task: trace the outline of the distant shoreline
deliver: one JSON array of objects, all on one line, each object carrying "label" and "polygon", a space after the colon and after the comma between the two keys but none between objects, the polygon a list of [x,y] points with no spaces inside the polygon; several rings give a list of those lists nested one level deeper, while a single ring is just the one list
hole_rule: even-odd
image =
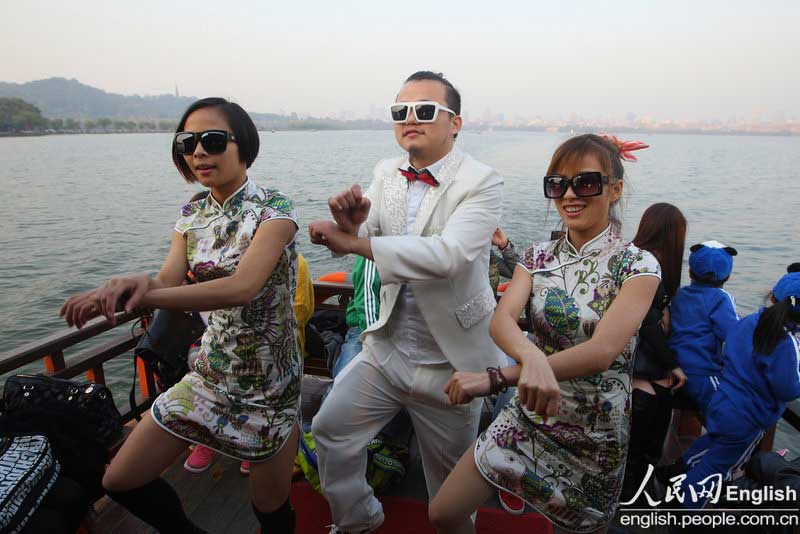
[{"label": "distant shoreline", "polygon": [[[707,135],[730,136],[766,137],[796,137],[800,135],[792,132],[761,132],[727,131],[679,130],[652,130],[622,129],[613,132],[623,134],[637,134],[652,135],[656,134],[679,135]],[[31,131],[15,132],[0,132],[0,138],[35,137],[69,135],[103,135],[126,134],[172,134],[173,130],[168,131],[66,131],[44,132]],[[575,130],[558,130],[502,127],[504,128],[464,128],[463,133],[489,134],[503,132],[556,133],[572,133],[577,134],[598,131],[585,129]],[[271,133],[301,133],[351,131],[385,131],[382,129],[344,128],[322,128],[316,129],[306,128],[272,129],[259,127],[258,132]]]}]

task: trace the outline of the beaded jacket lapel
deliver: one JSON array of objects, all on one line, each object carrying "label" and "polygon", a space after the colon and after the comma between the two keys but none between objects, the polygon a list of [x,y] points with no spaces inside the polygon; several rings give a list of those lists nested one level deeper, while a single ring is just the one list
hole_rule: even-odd
[{"label": "beaded jacket lapel", "polygon": [[442,165],[438,173],[435,177],[439,183],[439,187],[429,187],[425,193],[416,218],[414,226],[414,235],[421,235],[434,209],[443,195],[452,183],[455,176],[464,156],[460,150],[454,147],[448,155]]}]

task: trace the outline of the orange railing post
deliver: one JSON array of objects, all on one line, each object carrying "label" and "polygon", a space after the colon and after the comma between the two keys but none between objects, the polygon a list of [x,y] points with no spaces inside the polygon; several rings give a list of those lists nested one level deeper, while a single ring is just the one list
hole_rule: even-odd
[{"label": "orange railing post", "polygon": [[43,357],[44,365],[47,372],[49,374],[59,371],[65,368],[65,359],[62,350],[57,350]]},{"label": "orange railing post", "polygon": [[[145,398],[151,398],[155,392],[151,390],[152,381],[151,372],[145,362],[141,359],[134,356],[136,360],[136,366],[139,383],[140,394]],[[141,322],[142,328],[146,331],[150,324],[151,319],[151,315],[143,315],[141,318]]]},{"label": "orange railing post", "polygon": [[100,365],[86,372],[87,378],[92,382],[101,384],[105,384],[104,367]]}]

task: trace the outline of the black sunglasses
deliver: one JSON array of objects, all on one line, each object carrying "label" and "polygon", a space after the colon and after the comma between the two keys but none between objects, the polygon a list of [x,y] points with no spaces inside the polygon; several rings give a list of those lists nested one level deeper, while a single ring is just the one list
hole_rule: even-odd
[{"label": "black sunglasses", "polygon": [[603,176],[601,172],[585,172],[572,177],[571,179],[561,175],[549,175],[544,177],[544,194],[546,198],[551,199],[562,198],[566,193],[569,187],[572,187],[574,194],[578,197],[591,197],[601,195],[603,190],[602,184],[610,182],[609,177]]},{"label": "black sunglasses", "polygon": [[206,153],[211,155],[225,152],[228,141],[236,141],[235,137],[232,133],[222,130],[209,130],[201,132],[191,132],[187,131],[175,133],[174,141],[177,154],[182,155],[189,155],[193,154],[199,141]]}]

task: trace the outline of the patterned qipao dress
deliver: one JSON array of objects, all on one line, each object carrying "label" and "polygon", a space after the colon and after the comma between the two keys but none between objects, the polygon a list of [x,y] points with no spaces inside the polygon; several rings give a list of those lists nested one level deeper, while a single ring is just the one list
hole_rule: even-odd
[{"label": "patterned qipao dress", "polygon": [[[159,425],[181,438],[204,445],[238,459],[256,461],[270,459],[284,445],[298,416],[302,359],[296,334],[296,324],[293,307],[296,288],[297,256],[294,241],[285,247],[271,275],[254,299],[247,306],[219,309],[211,312],[198,356],[191,370],[181,381],[157,398],[152,407],[152,415]],[[198,283],[232,275],[260,225],[274,219],[290,219],[297,225],[292,201],[279,192],[260,187],[248,181],[221,205],[210,195],[185,205],[174,229],[186,236],[188,264]]]},{"label": "patterned qipao dress", "polygon": [[[635,342],[634,336],[607,371],[591,376],[560,382],[561,394],[557,416],[546,423],[538,416],[521,405],[518,394],[477,441],[474,460],[482,474],[492,483],[522,498],[560,527],[574,532],[590,532],[602,527],[613,518],[620,494],[628,445],[632,358]],[[532,275],[531,311],[533,322],[532,340],[547,356],[587,341],[626,280],[643,275],[661,276],[659,264],[651,254],[623,241],[610,227],[577,251],[566,238],[536,244],[525,251],[520,263]]]}]

